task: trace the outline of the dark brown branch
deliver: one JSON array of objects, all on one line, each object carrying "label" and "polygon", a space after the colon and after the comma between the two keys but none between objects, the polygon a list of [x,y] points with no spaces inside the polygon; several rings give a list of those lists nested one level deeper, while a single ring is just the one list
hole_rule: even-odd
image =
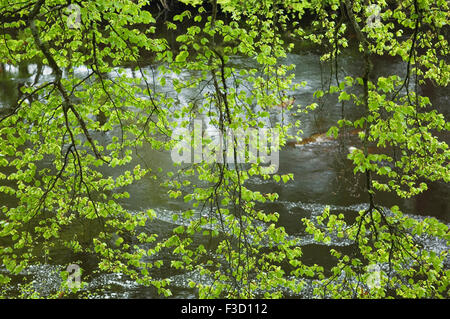
[{"label": "dark brown branch", "polygon": [[[72,102],[71,102],[68,94],[61,82],[62,72],[55,60],[51,54],[46,44],[41,41],[37,27],[35,23],[35,19],[45,1],[46,0],[39,0],[36,4],[31,13],[28,20],[28,24],[32,33],[35,44],[39,48],[46,58],[55,75],[54,83],[64,100],[63,110],[65,114],[70,110],[76,117],[78,122],[82,129],[84,134],[88,141],[97,159],[100,159],[105,162],[108,163],[102,156],[99,152],[89,132],[83,119],[75,108]],[[74,143],[74,140],[71,141]]]}]

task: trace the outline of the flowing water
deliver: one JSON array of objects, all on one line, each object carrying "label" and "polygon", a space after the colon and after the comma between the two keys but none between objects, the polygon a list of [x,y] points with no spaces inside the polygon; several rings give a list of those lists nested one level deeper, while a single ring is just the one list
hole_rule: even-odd
[{"label": "flowing water", "polygon": [[[303,240],[304,263],[331,265],[328,249],[339,246],[341,250],[353,250],[353,243],[334,238],[329,245],[318,245],[304,231],[301,218],[318,216],[328,204],[332,212],[343,213],[348,221],[354,219],[360,210],[366,209],[368,200],[365,194],[363,180],[353,174],[353,168],[347,157],[346,147],[341,147],[337,141],[323,141],[295,147],[286,147],[280,151],[280,165],[278,173],[294,173],[294,180],[286,184],[276,184],[271,181],[253,179],[248,182],[247,187],[264,192],[277,192],[280,196],[277,202],[260,206],[267,211],[278,212],[280,216],[279,225],[284,226],[289,236],[300,236]],[[174,225],[171,215],[192,207],[182,201],[170,199],[156,180],[145,178],[126,188],[131,197],[121,202],[125,208],[133,212],[153,208],[157,214],[155,221],[148,227],[148,231],[167,235]],[[397,204],[407,214],[419,219],[431,216],[449,224],[450,213],[448,205],[449,185],[437,182],[430,184],[429,190],[412,199],[403,200],[386,193],[376,195],[377,204],[387,208]],[[95,274],[95,263],[85,260],[83,265],[88,283],[87,290],[95,292],[100,298],[150,298],[158,296],[153,288],[141,287],[121,274]],[[295,98],[295,104],[304,106],[314,101],[313,92],[327,84],[330,72],[328,66],[319,64],[319,54],[289,54],[284,62],[295,64],[295,82],[307,81],[307,85],[292,93]],[[272,120],[291,122],[301,120],[304,138],[325,131],[341,118],[341,105],[336,98],[326,98],[316,110],[307,114],[295,112],[295,108],[290,112],[273,111]],[[0,111],[9,107],[17,98],[17,85],[23,81],[41,83],[52,79],[51,70],[46,67],[40,68],[35,63],[18,68],[6,65],[0,76]],[[67,256],[62,252],[53,256],[52,263],[28,268],[22,275],[34,282],[33,287],[44,295],[57,289],[61,282],[58,273]],[[182,273],[169,269],[161,269],[157,275],[170,276],[172,280],[171,286],[175,297],[186,298],[195,297],[194,291],[187,286],[189,279],[208,281],[196,272]],[[140,157],[153,169],[160,167],[166,170],[173,169],[169,152],[153,151],[149,147],[139,150]],[[358,59],[349,55],[340,59],[340,76],[350,75],[359,76],[362,72],[362,66]],[[380,59],[374,62],[377,75],[404,72],[404,66],[400,61]],[[434,89],[431,98],[436,107],[448,117],[448,91]],[[165,90],[176,98],[180,105],[199,97],[196,91],[187,89],[177,94],[155,83],[158,90]],[[254,65],[254,60],[234,57],[231,61],[235,68],[248,68]],[[424,238],[424,243],[437,251],[448,250],[445,242]],[[344,109],[346,118],[355,118],[363,112],[358,107],[348,104]],[[97,137],[106,145],[115,132],[109,132]],[[0,197],[0,206],[14,205],[10,198]],[[105,167],[103,174],[116,176],[119,171]],[[81,77],[88,71],[80,67],[74,72]],[[190,73],[186,71],[177,77],[190,77]],[[130,76],[139,76],[130,69],[126,69]],[[347,147],[357,140],[349,138]],[[129,167],[142,162],[136,159]],[[309,296],[307,291],[303,297]]]}]

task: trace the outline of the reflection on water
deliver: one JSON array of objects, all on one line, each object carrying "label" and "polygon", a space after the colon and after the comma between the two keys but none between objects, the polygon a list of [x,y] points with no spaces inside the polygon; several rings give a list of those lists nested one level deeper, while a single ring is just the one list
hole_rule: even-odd
[{"label": "reflection on water", "polygon": [[[364,189],[364,184],[360,177],[355,177],[345,149],[336,141],[325,141],[296,148],[288,146],[280,152],[280,163],[279,174],[294,173],[294,180],[286,184],[277,184],[272,181],[265,181],[255,178],[247,182],[247,187],[264,192],[277,192],[280,196],[278,202],[261,205],[263,210],[280,213],[279,225],[284,226],[289,235],[303,237],[305,263],[320,263],[330,265],[331,261],[327,259],[329,246],[314,244],[312,238],[305,234],[301,219],[321,214],[326,205],[330,205],[331,211],[344,214],[347,221],[352,221],[360,210],[366,207],[367,198]],[[192,208],[183,202],[168,198],[156,180],[146,177],[127,187],[131,199],[122,200],[123,207],[131,211],[140,211],[152,208],[157,212],[157,217],[150,227],[152,232],[167,234],[173,226],[172,213]],[[450,191],[448,185],[438,182],[430,184],[429,190],[412,199],[400,200],[392,194],[380,194],[375,198],[381,206],[388,207],[397,204],[405,213],[417,216],[433,216],[447,223],[450,217],[448,203]],[[33,64],[19,67],[4,66],[0,75],[0,114],[5,112],[18,100],[18,87],[24,83],[42,83],[52,78],[49,68]],[[149,298],[158,296],[152,288],[143,288],[119,274],[99,275],[95,273],[95,264],[91,259],[92,269],[87,269],[85,275],[90,277],[88,290],[103,297],[118,298]],[[295,75],[295,82],[307,81],[307,85],[292,94],[296,99],[295,103],[304,106],[313,102],[313,91],[322,86],[324,81],[324,74],[329,74],[325,66],[319,64],[319,57],[314,54],[299,55],[291,54],[283,62],[296,64]],[[283,120],[293,122],[301,120],[304,137],[324,132],[341,117],[341,105],[335,97],[326,97],[316,111],[308,114],[297,114],[295,110],[284,115]],[[44,294],[59,286],[60,282],[57,266],[44,265],[31,267],[22,273],[33,279],[38,289]],[[139,156],[124,169],[129,169],[144,160],[146,166],[152,168],[155,173],[160,166],[165,171],[173,169],[169,152],[155,151],[148,146],[137,150]],[[173,276],[172,285],[175,297],[195,297],[186,284],[188,278],[200,275],[194,273],[182,274],[173,272],[164,275]],[[173,94],[178,103],[184,105],[199,97],[198,92],[186,89],[179,94],[174,94],[168,86],[164,88],[155,83],[156,90]],[[360,74],[361,64],[349,58],[342,58],[340,62],[340,76]],[[380,75],[403,70],[401,63],[394,61],[375,61],[377,71]],[[449,101],[445,91],[435,90],[432,99],[440,108]],[[233,57],[230,62],[237,68],[246,68],[254,66],[252,60]],[[348,103],[345,107],[346,118],[359,117],[362,110]],[[335,238],[330,245],[352,249],[352,243]],[[98,136],[99,142],[106,145],[115,132],[108,132]],[[4,195],[0,195],[0,205],[14,206],[12,199]],[[438,251],[447,249],[445,242],[428,242]],[[114,176],[120,172],[109,168],[101,168],[104,174]],[[79,68],[74,73],[80,77],[85,76],[87,69]],[[63,264],[65,251],[61,251],[58,260]],[[189,77],[190,73],[186,72],[175,76],[180,77]],[[128,70],[129,76],[141,76]],[[87,263],[90,256],[80,256],[80,260],[85,258]],[[280,119],[279,114],[274,114],[275,118]]]}]

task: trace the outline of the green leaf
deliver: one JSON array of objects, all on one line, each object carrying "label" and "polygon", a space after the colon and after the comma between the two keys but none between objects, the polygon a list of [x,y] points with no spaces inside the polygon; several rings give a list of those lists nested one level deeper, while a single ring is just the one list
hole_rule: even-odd
[{"label": "green leaf", "polygon": [[189,52],[187,51],[181,51],[176,57],[175,61],[181,63],[181,62],[185,62],[186,58],[189,56]]}]

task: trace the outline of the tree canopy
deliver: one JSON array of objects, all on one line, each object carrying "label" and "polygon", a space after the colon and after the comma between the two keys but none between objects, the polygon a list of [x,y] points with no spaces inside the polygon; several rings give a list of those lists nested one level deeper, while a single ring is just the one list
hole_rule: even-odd
[{"label": "tree canopy", "polygon": [[[366,1],[356,0],[181,0],[162,23],[157,8],[168,11],[167,1],[131,0],[40,0],[18,1],[0,0],[1,33],[0,65],[20,65],[31,61],[52,69],[47,80],[21,84],[16,101],[0,111],[0,194],[13,199],[14,205],[0,203],[0,257],[4,271],[0,272],[0,283],[5,284],[29,266],[51,260],[55,251],[67,251],[67,265],[78,260],[80,255],[90,256],[101,272],[123,273],[139,284],[155,287],[161,295],[171,296],[170,279],[160,274],[160,269],[195,270],[213,279],[207,284],[193,280],[188,284],[203,298],[277,298],[301,294],[307,280],[314,282],[314,297],[356,298],[415,297],[448,298],[448,252],[437,253],[418,242],[423,236],[449,240],[448,226],[434,218],[419,220],[404,215],[396,205],[388,211],[377,202],[378,192],[393,192],[400,198],[414,197],[427,189],[428,182],[449,182],[448,122],[424,91],[425,86],[446,87],[449,81],[448,42],[449,3],[444,0]],[[169,153],[181,140],[189,147],[195,141],[193,120],[203,119],[225,136],[231,130],[270,129],[268,145],[255,144],[256,149],[269,155],[284,147],[289,139],[299,138],[302,123],[273,122],[273,112],[313,111],[325,96],[337,96],[343,116],[327,133],[336,139],[345,130],[358,128],[362,147],[348,154],[356,173],[365,176],[368,207],[352,223],[326,209],[320,217],[302,220],[315,241],[327,243],[333,235],[355,243],[351,255],[333,249],[329,250],[337,264],[330,269],[304,263],[300,238],[292,238],[277,223],[279,215],[259,208],[278,199],[278,194],[253,191],[246,181],[257,178],[284,184],[295,178],[292,174],[276,174],[260,157],[249,163],[238,163],[241,141],[235,135],[230,141],[232,164],[223,152],[215,161],[202,157],[190,163],[175,163],[174,171],[157,170],[139,159],[143,147]],[[191,203],[192,208],[172,217],[183,221],[165,237],[151,228],[156,211],[129,212],[122,202],[131,195],[123,189],[143,178],[155,178],[168,197]],[[307,105],[288,104],[289,94],[300,86],[293,82],[295,65],[284,64],[283,60],[299,41],[320,48],[321,60],[331,65],[330,86],[316,89],[314,103]],[[372,61],[382,56],[403,60],[404,73],[378,77]],[[363,66],[358,75],[339,74],[340,57],[353,45]],[[180,103],[163,88],[178,92],[188,88],[197,91],[198,102]],[[231,59],[235,56],[254,58],[254,65],[245,70],[236,70]],[[345,115],[345,107],[352,103],[364,111],[356,120]],[[375,288],[366,286],[376,264],[379,283]],[[368,152],[371,145],[386,149],[377,155]],[[104,167],[117,168],[115,177],[104,173]],[[176,41],[168,41],[166,34],[176,34]],[[135,69],[132,75],[124,71],[127,65]],[[208,147],[212,139],[203,139],[203,147]]]}]

